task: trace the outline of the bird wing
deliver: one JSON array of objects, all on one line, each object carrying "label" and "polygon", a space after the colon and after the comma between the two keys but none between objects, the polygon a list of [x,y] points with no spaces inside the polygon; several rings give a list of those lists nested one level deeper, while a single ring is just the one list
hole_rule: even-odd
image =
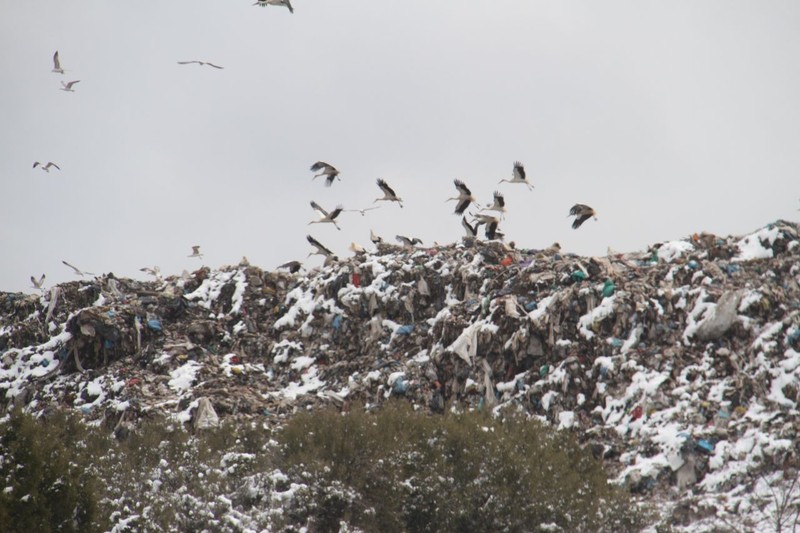
[{"label": "bird wing", "polygon": [[312,208],[313,209],[317,211],[324,217],[328,217],[329,215],[327,211],[325,210],[314,201],[311,201],[310,204]]},{"label": "bird wing", "polygon": [[32,168],[36,168],[37,166],[41,165],[41,163],[37,161],[35,162],[34,163]]},{"label": "bird wing", "polygon": [[494,200],[495,206],[501,207],[501,208],[505,206],[504,198],[502,194],[495,190],[494,195]]},{"label": "bird wing", "polygon": [[454,213],[455,214],[463,215],[464,211],[465,212],[469,205],[471,201],[468,199],[466,199],[459,202],[456,207]]},{"label": "bird wing", "polygon": [[343,208],[340,204],[330,213],[330,219],[333,220],[342,212]]},{"label": "bird wing", "polygon": [[54,70],[61,70],[59,55],[60,54],[57,50],[54,54],[53,58],[54,66]]},{"label": "bird wing", "polygon": [[200,63],[199,61],[193,60],[191,61],[179,61],[176,63],[183,65],[196,63]]},{"label": "bird wing", "polygon": [[391,197],[396,197],[396,194],[392,188],[382,179],[378,179],[377,182],[378,186],[383,190],[385,194]]},{"label": "bird wing", "polygon": [[285,3],[291,14],[292,13],[293,15],[293,8],[290,2],[290,0],[285,0]]},{"label": "bird wing", "polygon": [[324,169],[332,168],[331,165],[321,161],[317,161],[317,162],[313,164],[310,168],[311,171],[318,171]]},{"label": "bird wing", "polygon": [[36,282],[38,281],[33,276],[30,277],[32,283],[35,288],[39,288],[41,287],[40,282]]},{"label": "bird wing", "polygon": [[517,161],[514,164],[513,174],[515,179],[521,180],[525,180],[526,175],[524,167],[521,162]]},{"label": "bird wing", "polygon": [[574,221],[572,225],[573,230],[574,229],[578,229],[583,223],[584,222],[592,216],[589,214],[580,214]]},{"label": "bird wing", "polygon": [[318,249],[318,251],[328,255],[333,255],[333,254],[329,249],[324,246],[311,236],[307,234],[307,239],[310,244]]},{"label": "bird wing", "polygon": [[46,166],[47,167],[54,167],[59,170],[61,170],[59,166],[52,162],[48,162]]},{"label": "bird wing", "polygon": [[326,187],[330,187],[335,179],[336,178],[336,174],[329,174],[326,179],[325,184]]},{"label": "bird wing", "polygon": [[192,250],[194,255],[201,253],[199,252],[200,246],[198,245],[194,246],[192,246]]},{"label": "bird wing", "polygon": [[465,216],[462,216],[462,226],[466,230],[468,235],[471,236],[475,236],[477,233],[477,228],[473,226],[470,225]]},{"label": "bird wing", "polygon": [[64,260],[62,260],[62,263],[67,266],[74,270],[74,272],[78,275],[83,275],[83,272],[81,271],[76,267],[70,264]]},{"label": "bird wing", "polygon": [[454,183],[456,187],[463,195],[470,196],[471,192],[469,188],[465,185],[463,181],[456,179]]},{"label": "bird wing", "polygon": [[575,204],[570,210],[570,215],[582,215],[586,212],[592,210],[587,205],[583,204]]},{"label": "bird wing", "polygon": [[[73,80],[75,81],[71,81],[66,84],[65,85],[66,88],[69,89],[75,84],[81,81],[79,80]],[[62,83],[63,85],[63,82]]]},{"label": "bird wing", "polygon": [[495,239],[498,222],[496,219],[488,223],[485,230],[485,235],[487,239],[491,240]]},{"label": "bird wing", "polygon": [[207,62],[206,64],[214,68],[219,69],[224,69],[224,67],[216,65],[216,64],[211,63]]},{"label": "bird wing", "polygon": [[411,240],[407,237],[399,235],[396,235],[396,240],[404,244],[408,244],[411,245]]}]

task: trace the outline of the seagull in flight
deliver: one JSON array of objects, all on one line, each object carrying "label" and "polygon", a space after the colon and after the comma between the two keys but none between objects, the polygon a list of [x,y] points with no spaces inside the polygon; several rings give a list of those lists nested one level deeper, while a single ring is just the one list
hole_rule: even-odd
[{"label": "seagull in flight", "polygon": [[62,263],[72,269],[76,275],[80,276],[91,275],[95,275],[94,273],[82,271],[73,265],[72,265],[66,261],[62,260]]},{"label": "seagull in flight", "polygon": [[42,275],[38,280],[33,276],[30,277],[32,283],[32,287],[36,289],[43,290],[43,286],[45,279],[45,274],[42,274]]},{"label": "seagull in flight", "polygon": [[61,66],[59,58],[59,53],[57,50],[54,54],[53,58],[53,62],[54,66],[52,70],[52,72],[63,74],[64,74],[64,70]]},{"label": "seagull in flight", "polygon": [[160,267],[156,266],[155,266],[151,268],[147,267],[140,268],[139,270],[153,276],[158,280],[162,279],[161,278]]},{"label": "seagull in flight", "polygon": [[576,204],[571,208],[568,216],[575,216],[572,226],[573,229],[577,229],[587,220],[592,217],[597,221],[596,211],[588,205],[582,204]]},{"label": "seagull in flight", "polygon": [[320,215],[320,219],[309,222],[309,224],[318,223],[331,223],[335,225],[338,230],[341,230],[335,220],[338,215],[342,212],[342,206],[340,205],[336,207],[333,211],[329,213],[320,206],[315,202],[311,200],[310,204],[313,209],[317,211]]},{"label": "seagull in flight", "polygon": [[513,167],[512,180],[502,179],[497,184],[504,182],[515,183],[522,183],[526,184],[530,191],[534,188],[528,180],[523,164],[516,160]]},{"label": "seagull in flight", "polygon": [[370,207],[361,209],[347,209],[343,211],[348,212],[357,212],[361,213],[362,216],[365,216],[365,212],[371,210],[378,209],[381,207],[379,206],[372,206],[374,207]]},{"label": "seagull in flight", "polygon": [[203,255],[200,251],[200,246],[198,245],[194,245],[196,246],[192,246],[192,254],[186,257],[200,258],[204,257],[203,256]]},{"label": "seagull in flight", "polygon": [[402,204],[402,198],[398,197],[392,188],[387,184],[385,180],[378,178],[377,181],[377,185],[380,187],[384,194],[382,198],[375,199],[373,203],[380,201],[394,201],[398,203],[402,209],[403,205]]},{"label": "seagull in flight", "polygon": [[291,4],[290,0],[258,0],[252,5],[258,5],[262,7],[266,7],[267,5],[286,6],[291,13],[293,13],[293,8]]},{"label": "seagull in flight", "polygon": [[457,203],[454,214],[463,215],[470,203],[476,201],[469,188],[460,179],[455,179],[454,184],[459,193],[459,196],[450,198],[445,201],[455,200]]},{"label": "seagull in flight", "polygon": [[322,161],[318,161],[310,167],[310,170],[315,172],[322,171],[314,175],[312,181],[318,177],[325,176],[326,180],[325,186],[330,187],[336,177],[341,181],[341,177],[338,177],[340,173],[334,166]]},{"label": "seagull in flight", "polygon": [[48,162],[45,164],[43,164],[38,161],[34,162],[32,169],[33,168],[40,167],[42,170],[49,173],[51,167],[53,167],[59,170],[61,170],[59,166],[52,162]]},{"label": "seagull in flight", "polygon": [[72,88],[73,85],[80,82],[80,80],[76,80],[66,83],[62,81],[62,83],[61,81],[62,86],[61,90],[69,92],[76,92]]},{"label": "seagull in flight", "polygon": [[224,67],[208,62],[201,61],[195,60],[191,60],[193,61],[178,61],[177,63],[182,65],[193,64],[197,64],[201,66],[206,65],[210,66],[217,69],[223,69]]}]

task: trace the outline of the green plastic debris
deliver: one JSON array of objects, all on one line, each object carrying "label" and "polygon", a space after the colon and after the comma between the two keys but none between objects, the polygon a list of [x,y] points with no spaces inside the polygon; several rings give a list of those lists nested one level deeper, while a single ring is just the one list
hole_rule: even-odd
[{"label": "green plastic debris", "polygon": [[540,367],[539,373],[541,378],[544,378],[549,372],[550,365],[546,364]]},{"label": "green plastic debris", "polygon": [[586,279],[587,279],[587,275],[584,271],[580,270],[576,270],[571,274],[571,278],[575,281],[582,281]]},{"label": "green plastic debris", "polygon": [[602,291],[602,295],[605,297],[608,297],[614,294],[616,288],[615,285],[612,280],[608,279],[607,279],[604,284]]}]

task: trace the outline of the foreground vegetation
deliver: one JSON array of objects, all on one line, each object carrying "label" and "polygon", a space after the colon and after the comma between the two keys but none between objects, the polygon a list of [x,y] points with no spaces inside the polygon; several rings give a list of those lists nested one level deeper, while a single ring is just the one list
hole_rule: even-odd
[{"label": "foreground vegetation", "polygon": [[167,419],[144,420],[122,440],[115,440],[107,427],[85,425],[76,414],[55,413],[38,419],[15,411],[0,427],[0,524],[11,524],[10,531],[98,531],[115,530],[160,531],[189,530],[240,531],[247,529],[335,531],[342,529],[373,531],[450,531],[471,530],[630,531],[640,529],[647,516],[634,508],[625,493],[609,484],[599,464],[568,435],[528,419],[514,417],[500,420],[477,414],[430,416],[400,404],[369,412],[355,408],[348,415],[326,410],[299,414],[274,433],[255,424],[228,424],[193,435]]}]

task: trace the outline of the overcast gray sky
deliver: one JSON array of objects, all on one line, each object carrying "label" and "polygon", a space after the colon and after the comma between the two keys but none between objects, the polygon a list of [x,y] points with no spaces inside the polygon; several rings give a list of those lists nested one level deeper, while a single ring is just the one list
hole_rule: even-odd
[{"label": "overcast gray sky", "polygon": [[[250,0],[181,0],[136,2],[0,0],[0,291],[28,290],[30,275],[48,274],[47,286],[76,278],[61,262],[62,258],[87,271],[145,278],[138,268],[158,264],[166,275],[197,268],[202,262],[185,257],[199,243],[209,266],[237,263],[243,255],[267,270],[308,253],[307,232],[344,257],[351,240],[368,246],[370,227],[389,240],[400,233],[443,244],[459,240],[464,230],[445,199],[454,195],[453,178],[462,178],[484,204],[519,159],[536,187],[501,184],[509,210],[501,229],[522,248],[543,248],[558,240],[564,250],[584,254],[641,250],[649,244],[705,230],[725,235],[749,232],[781,217],[797,221],[800,193],[800,3],[793,1],[545,1],[295,0],[293,15],[282,7],[254,7]],[[330,225],[312,225],[311,199],[326,207],[362,208],[381,195],[375,178],[382,177],[404,198],[404,209],[389,204],[366,214],[343,213],[340,232]],[[320,158],[340,168],[342,180],[326,189],[308,168]],[[576,201],[594,206],[600,217],[573,231],[566,213]],[[46,173],[30,167],[35,160],[56,162],[63,170]],[[195,59],[218,63],[224,70],[175,63]],[[53,51],[59,50],[65,75],[51,73]],[[61,80],[80,80],[73,94],[59,90]]]}]

